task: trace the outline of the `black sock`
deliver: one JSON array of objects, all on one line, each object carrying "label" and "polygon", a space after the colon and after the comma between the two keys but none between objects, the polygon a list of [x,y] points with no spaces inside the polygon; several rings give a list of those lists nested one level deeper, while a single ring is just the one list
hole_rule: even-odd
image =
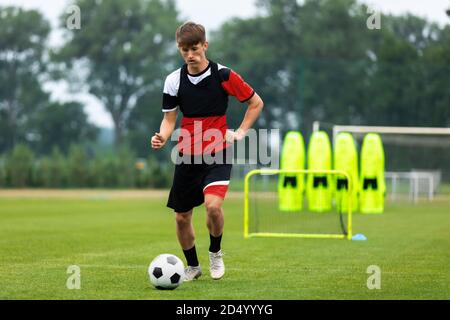
[{"label": "black sock", "polygon": [[191,249],[185,250],[183,250],[183,252],[187,261],[187,265],[190,266],[194,266],[194,267],[199,265],[195,244]]},{"label": "black sock", "polygon": [[214,253],[218,252],[221,248],[221,244],[222,234],[217,237],[215,237],[210,234],[210,244],[209,251],[213,253]]}]

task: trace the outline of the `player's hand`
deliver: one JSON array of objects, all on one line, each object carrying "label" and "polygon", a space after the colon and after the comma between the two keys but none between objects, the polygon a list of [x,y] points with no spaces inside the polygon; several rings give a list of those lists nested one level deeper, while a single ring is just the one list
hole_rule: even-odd
[{"label": "player's hand", "polygon": [[166,139],[159,133],[155,133],[153,137],[151,139],[151,147],[154,149],[158,149],[162,148],[165,144],[166,143]]},{"label": "player's hand", "polygon": [[225,138],[226,142],[227,142],[231,144],[235,142],[236,141],[242,140],[245,136],[245,133],[241,130],[239,129],[235,131],[228,130],[226,131]]}]

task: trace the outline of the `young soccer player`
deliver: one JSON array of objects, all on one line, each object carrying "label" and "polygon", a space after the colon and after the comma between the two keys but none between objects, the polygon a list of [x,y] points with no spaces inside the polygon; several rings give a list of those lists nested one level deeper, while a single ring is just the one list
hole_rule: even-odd
[{"label": "young soccer player", "polygon": [[[162,109],[164,116],[159,130],[151,139],[152,149],[159,149],[163,147],[172,134],[175,128],[178,108],[183,115],[181,122],[181,135],[178,141],[179,160],[175,166],[174,178],[167,205],[175,211],[177,237],[187,261],[186,276],[185,281],[195,280],[203,274],[199,264],[195,244],[195,233],[192,221],[193,208],[204,203],[206,210],[206,224],[210,234],[209,258],[210,266],[210,274],[213,279],[221,279],[225,272],[221,242],[224,224],[224,214],[222,206],[228,187],[232,165],[226,154],[234,141],[243,139],[259,115],[263,107],[263,101],[247,83],[233,70],[207,59],[206,54],[208,47],[204,26],[191,22],[186,22],[176,30],[176,40],[179,51],[185,63],[182,67],[168,75],[164,85]],[[226,112],[228,104],[228,96],[234,96],[238,101],[247,103],[248,107],[240,127],[235,131],[228,130],[226,119]],[[207,153],[213,161],[205,161]]]}]

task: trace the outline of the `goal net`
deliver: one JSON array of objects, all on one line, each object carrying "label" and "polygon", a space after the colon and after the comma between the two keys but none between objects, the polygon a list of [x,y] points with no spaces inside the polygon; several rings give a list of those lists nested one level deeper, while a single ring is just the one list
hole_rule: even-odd
[{"label": "goal net", "polygon": [[[299,190],[289,196],[295,195],[294,199],[288,200],[300,202],[289,211],[282,205],[283,195],[280,188],[287,183],[292,183],[293,179],[297,179],[294,185],[298,186],[302,184],[306,185],[310,178],[326,176],[333,180],[340,178],[347,178],[349,191],[352,186],[351,177],[345,172],[334,170],[291,170],[269,169],[257,169],[249,172],[245,177],[244,190],[245,194],[244,217],[244,237],[291,237],[314,238],[347,239],[352,239],[352,205],[347,206],[345,212],[333,205],[331,209],[324,212],[315,212],[308,209],[306,190]],[[351,203],[350,192],[347,201]]]},{"label": "goal net", "polygon": [[434,199],[434,195],[438,192],[438,188],[441,180],[441,171],[421,171],[414,170],[407,172],[386,172],[385,175],[388,193],[387,198],[393,201],[403,199],[408,199],[414,202],[418,202],[420,198],[425,198],[431,201]]}]

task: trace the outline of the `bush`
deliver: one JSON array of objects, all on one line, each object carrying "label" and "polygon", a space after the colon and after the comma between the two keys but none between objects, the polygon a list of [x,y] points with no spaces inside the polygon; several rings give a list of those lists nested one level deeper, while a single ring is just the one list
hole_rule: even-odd
[{"label": "bush", "polygon": [[91,169],[92,167],[91,173],[93,180],[93,187],[100,187],[113,188],[117,186],[118,166],[116,157],[110,156],[98,156],[98,154],[92,163]]},{"label": "bush", "polygon": [[170,186],[172,180],[174,165],[170,164],[170,165],[158,163],[157,159],[153,157],[149,157],[147,162],[148,164],[148,172],[147,170],[148,178],[147,176],[148,182],[148,187],[157,188],[166,188]]},{"label": "bush", "polygon": [[34,179],[37,186],[41,186],[47,188],[62,188],[67,186],[67,173],[66,160],[64,156],[60,151],[58,147],[54,147],[51,156],[42,158],[35,170]]},{"label": "bush", "polygon": [[21,144],[16,145],[7,159],[6,164],[6,175],[8,180],[11,187],[23,188],[32,185],[32,172],[34,159],[34,155],[30,148],[27,145]]},{"label": "bush", "polygon": [[68,187],[84,187],[88,186],[90,176],[88,159],[85,151],[83,147],[79,145],[72,145],[69,150],[67,165],[68,171]]},{"label": "bush", "polygon": [[132,151],[128,148],[125,147],[120,149],[117,157],[118,163],[118,169],[116,173],[118,178],[117,177],[118,183],[118,187],[130,188],[135,186],[135,157]]},{"label": "bush", "polygon": [[68,156],[64,156],[56,146],[50,155],[35,161],[32,151],[26,145],[17,145],[9,156],[0,159],[0,186],[7,187],[29,187],[62,188],[68,187],[75,188],[165,188],[170,187],[174,165],[167,163],[161,164],[153,155],[147,159],[136,159],[134,153],[127,148],[121,148],[117,154],[93,154],[89,157],[82,145],[71,145]]},{"label": "bush", "polygon": [[7,186],[6,180],[6,176],[5,159],[2,157],[0,157],[0,188],[3,188]]}]

